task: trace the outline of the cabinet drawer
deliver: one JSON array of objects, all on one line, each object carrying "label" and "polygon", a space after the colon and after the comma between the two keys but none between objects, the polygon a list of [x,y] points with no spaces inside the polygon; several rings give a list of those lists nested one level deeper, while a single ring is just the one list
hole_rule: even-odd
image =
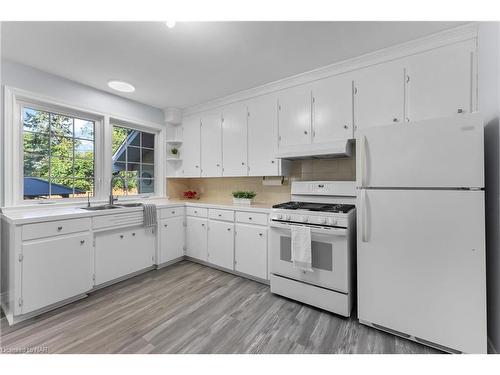
[{"label": "cabinet drawer", "polygon": [[204,208],[196,207],[187,207],[186,210],[186,215],[189,216],[202,217],[206,218],[208,215],[208,209]]},{"label": "cabinet drawer", "polygon": [[242,223],[254,224],[263,225],[267,225],[267,214],[261,213],[249,212],[245,212],[239,211],[241,212],[236,212],[236,221]]},{"label": "cabinet drawer", "polygon": [[185,207],[174,207],[170,208],[160,209],[160,218],[163,219],[174,217],[183,216],[185,211],[184,208]]},{"label": "cabinet drawer", "polygon": [[91,224],[91,218],[82,218],[80,219],[72,219],[39,223],[24,225],[22,229],[22,240],[29,240],[54,236],[86,231],[90,230]]},{"label": "cabinet drawer", "polygon": [[229,221],[233,222],[234,220],[234,211],[226,210],[213,209],[209,209],[209,218],[212,219],[225,221]]}]

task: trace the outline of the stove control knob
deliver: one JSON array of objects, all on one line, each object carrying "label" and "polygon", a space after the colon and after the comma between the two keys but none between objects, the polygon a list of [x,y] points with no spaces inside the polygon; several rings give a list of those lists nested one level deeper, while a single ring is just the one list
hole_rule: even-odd
[{"label": "stove control knob", "polygon": [[331,218],[329,219],[328,220],[328,225],[332,225],[333,226],[337,224],[337,221],[335,219]]},{"label": "stove control knob", "polygon": [[308,217],[306,216],[302,216],[301,219],[302,222],[307,222],[308,221]]},{"label": "stove control knob", "polygon": [[326,224],[327,221],[326,218],[320,218],[319,221],[320,224]]},{"label": "stove control knob", "polygon": [[284,218],[284,220],[290,220],[290,215],[285,215]]},{"label": "stove control knob", "polygon": [[276,219],[280,220],[284,217],[283,216],[282,214],[277,214]]}]

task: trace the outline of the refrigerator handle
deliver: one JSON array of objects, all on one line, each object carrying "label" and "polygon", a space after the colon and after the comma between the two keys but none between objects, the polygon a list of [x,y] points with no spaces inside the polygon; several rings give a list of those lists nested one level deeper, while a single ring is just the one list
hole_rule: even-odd
[{"label": "refrigerator handle", "polygon": [[366,220],[366,193],[367,195],[366,189],[362,189],[361,194],[361,236],[362,242],[368,242],[367,240],[366,229],[367,225]]},{"label": "refrigerator handle", "polygon": [[364,187],[366,186],[366,136],[363,135],[361,138],[360,151],[360,172],[361,186]]}]

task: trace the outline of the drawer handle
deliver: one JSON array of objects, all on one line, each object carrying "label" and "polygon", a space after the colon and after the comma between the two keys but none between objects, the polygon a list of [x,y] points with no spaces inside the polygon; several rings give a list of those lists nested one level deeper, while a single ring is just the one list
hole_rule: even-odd
[{"label": "drawer handle", "polygon": [[60,226],[56,228],[58,229],[56,230],[60,231],[64,228],[61,226]]},{"label": "drawer handle", "polygon": [[80,244],[83,245],[85,242],[85,240],[80,240]]},{"label": "drawer handle", "polygon": [[123,239],[124,237],[124,235],[120,235],[120,239]]}]

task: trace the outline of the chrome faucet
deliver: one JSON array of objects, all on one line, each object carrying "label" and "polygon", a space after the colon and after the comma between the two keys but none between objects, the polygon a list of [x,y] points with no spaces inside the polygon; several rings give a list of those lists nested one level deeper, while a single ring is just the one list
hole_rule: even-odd
[{"label": "chrome faucet", "polygon": [[113,183],[116,178],[121,179],[123,183],[124,188],[126,188],[126,184],[125,179],[121,176],[117,175],[113,175],[110,181],[110,190],[109,201],[109,205],[113,205],[116,200],[119,200],[116,198],[114,198],[113,193]]}]

